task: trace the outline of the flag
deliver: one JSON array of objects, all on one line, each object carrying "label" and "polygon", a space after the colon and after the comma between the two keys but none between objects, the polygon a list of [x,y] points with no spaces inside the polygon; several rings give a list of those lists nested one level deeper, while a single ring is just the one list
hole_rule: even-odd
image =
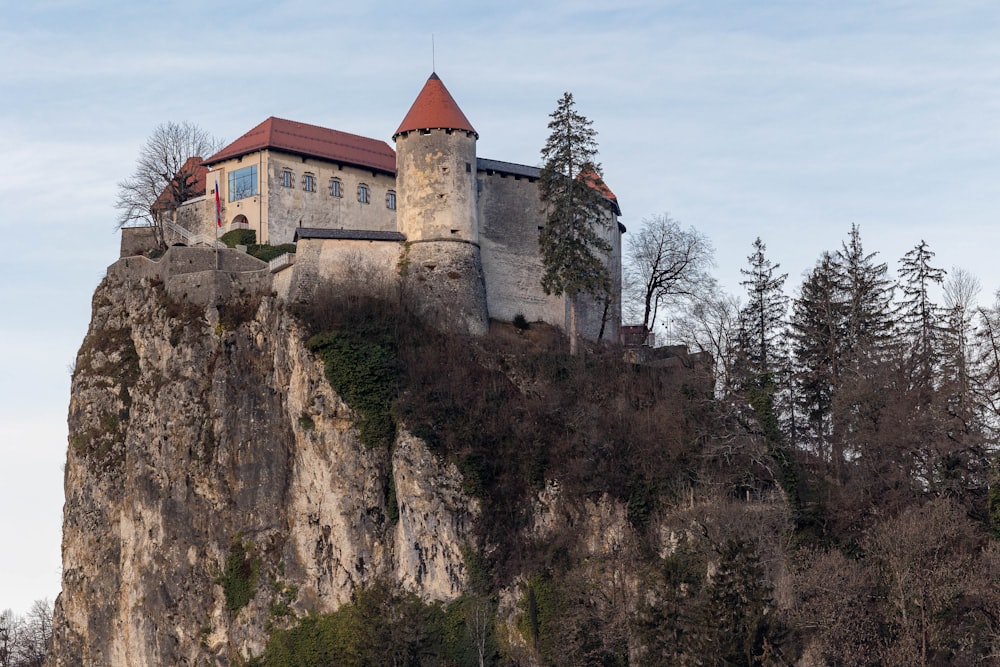
[{"label": "flag", "polygon": [[216,213],[216,217],[217,227],[221,228],[221,204],[219,192],[219,187],[218,178],[216,178],[215,197]]}]

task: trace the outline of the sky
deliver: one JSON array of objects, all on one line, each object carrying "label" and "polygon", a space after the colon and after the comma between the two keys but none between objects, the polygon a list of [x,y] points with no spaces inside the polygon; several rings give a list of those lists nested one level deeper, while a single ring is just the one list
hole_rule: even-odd
[{"label": "sky", "polygon": [[573,92],[578,111],[594,121],[606,181],[619,197],[625,226],[635,232],[648,217],[664,213],[708,236],[716,248],[716,276],[728,292],[740,294],[740,272],[757,236],[788,277],[790,293],[825,250],[836,250],[856,222],[865,246],[894,269],[901,255],[924,239],[942,268],[960,267],[980,277],[986,302],[1000,286],[1000,5],[994,1],[846,0],[837,3],[766,0],[564,0],[508,3],[247,1],[222,7],[200,2],[156,3],[85,0],[37,0],[3,7],[0,18],[0,224],[8,249],[0,266],[0,607],[24,613],[37,598],[55,598],[59,590],[61,520],[70,368],[89,324],[91,294],[118,253],[114,205],[117,183],[131,174],[139,147],[157,124],[190,121],[229,142],[272,115],[388,141],[434,67],[480,135],[478,156],[537,166],[549,116],[564,91]]}]

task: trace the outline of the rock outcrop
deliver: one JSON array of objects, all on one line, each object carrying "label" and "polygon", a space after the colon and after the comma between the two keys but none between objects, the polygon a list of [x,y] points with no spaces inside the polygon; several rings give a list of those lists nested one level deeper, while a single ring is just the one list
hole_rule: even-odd
[{"label": "rock outcrop", "polygon": [[477,506],[462,490],[460,475],[402,427],[392,449],[368,447],[359,440],[354,412],[330,389],[321,363],[306,349],[298,322],[270,297],[207,309],[171,301],[156,280],[111,276],[95,292],[92,324],[77,358],[73,377],[65,487],[62,592],[57,601],[50,665],[227,665],[235,657],[260,653],[267,639],[267,629],[297,614],[330,612],[349,599],[353,590],[379,579],[393,581],[429,600],[449,600],[460,595],[466,576],[461,552],[470,539]]}]

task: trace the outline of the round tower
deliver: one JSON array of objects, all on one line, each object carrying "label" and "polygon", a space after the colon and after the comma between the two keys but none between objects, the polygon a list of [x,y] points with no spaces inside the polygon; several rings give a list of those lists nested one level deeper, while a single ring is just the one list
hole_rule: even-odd
[{"label": "round tower", "polygon": [[479,248],[476,191],[476,143],[478,135],[437,74],[433,72],[393,136],[396,146],[397,228],[407,239],[402,260],[411,297],[428,318],[441,328],[455,328],[476,334],[485,333],[488,327],[485,290]]},{"label": "round tower", "polygon": [[397,180],[397,226],[410,242],[431,241],[462,241],[478,244],[478,228],[476,212],[476,142],[478,135],[437,74],[433,72],[393,136],[396,146]]}]

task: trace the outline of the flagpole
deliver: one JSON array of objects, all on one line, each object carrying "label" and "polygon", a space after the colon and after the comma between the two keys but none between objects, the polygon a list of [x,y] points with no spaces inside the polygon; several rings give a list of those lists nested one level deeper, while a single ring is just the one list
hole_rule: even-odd
[{"label": "flagpole", "polygon": [[219,249],[218,245],[219,241],[219,231],[221,228],[221,201],[219,191],[219,187],[218,176],[216,175],[215,197],[216,207],[215,249],[216,269],[217,271],[221,270],[219,259]]}]

